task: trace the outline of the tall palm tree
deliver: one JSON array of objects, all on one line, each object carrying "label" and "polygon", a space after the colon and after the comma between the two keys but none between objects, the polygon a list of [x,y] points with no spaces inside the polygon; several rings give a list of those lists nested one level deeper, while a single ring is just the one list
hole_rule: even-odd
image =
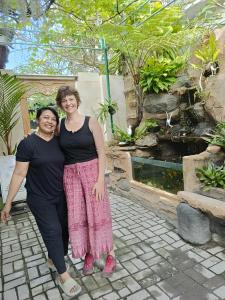
[{"label": "tall palm tree", "polygon": [[0,137],[5,145],[7,150],[7,155],[13,154],[12,143],[12,130],[16,125],[19,119],[19,105],[21,98],[24,94],[26,90],[26,86],[16,77],[8,74],[0,74]]}]

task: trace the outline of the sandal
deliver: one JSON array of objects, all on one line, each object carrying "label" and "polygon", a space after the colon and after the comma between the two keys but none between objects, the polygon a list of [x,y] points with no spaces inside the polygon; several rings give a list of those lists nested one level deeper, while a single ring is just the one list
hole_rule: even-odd
[{"label": "sandal", "polygon": [[[81,286],[72,278],[67,279],[65,282],[62,282],[59,276],[56,279],[56,283],[60,286],[63,291],[67,296],[72,297],[77,296],[81,291]],[[71,290],[75,290],[73,291],[71,293]]]},{"label": "sandal", "polygon": [[85,257],[83,269],[83,274],[86,275],[91,275],[93,273],[94,269],[94,259],[92,254],[88,253],[87,253]]},{"label": "sandal", "polygon": [[112,275],[116,270],[116,260],[114,256],[110,255],[108,255],[106,259],[106,261],[104,269],[102,272],[102,277],[107,278],[111,277]]}]

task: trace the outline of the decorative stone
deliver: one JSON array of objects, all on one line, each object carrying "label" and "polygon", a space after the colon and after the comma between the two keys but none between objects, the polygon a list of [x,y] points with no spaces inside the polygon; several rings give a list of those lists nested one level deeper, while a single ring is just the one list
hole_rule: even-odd
[{"label": "decorative stone", "polygon": [[120,179],[117,183],[117,187],[118,187],[123,190],[125,191],[129,191],[131,187],[129,181],[126,179]]},{"label": "decorative stone", "polygon": [[151,154],[149,151],[145,151],[143,150],[137,149],[134,153],[135,156],[140,157],[148,158],[152,155]]},{"label": "decorative stone", "polygon": [[225,190],[221,188],[219,188],[211,187],[210,189],[206,191],[207,190],[200,189],[199,194],[212,198],[219,199],[217,200],[224,201],[225,203]]},{"label": "decorative stone", "polygon": [[220,219],[225,219],[225,203],[221,201],[214,198],[208,197],[195,193],[183,191],[181,191],[177,194],[181,201],[184,202],[188,203],[191,207],[198,209],[199,209],[203,212],[214,216]]},{"label": "decorative stone", "polygon": [[144,101],[143,106],[145,111],[149,113],[155,113],[159,114],[167,112],[170,112],[178,108],[179,102],[179,96],[177,96],[170,94],[163,93],[161,94],[150,94],[146,95]]},{"label": "decorative stone", "polygon": [[207,216],[200,211],[189,206],[188,204],[184,203],[180,203],[177,207],[178,230],[179,235],[186,241],[191,242],[189,243],[197,244],[201,245],[206,243],[211,240],[210,224],[209,219]]},{"label": "decorative stone", "polygon": [[206,150],[208,152],[214,154],[219,153],[221,151],[221,147],[216,145],[209,145]]},{"label": "decorative stone", "polygon": [[[153,119],[158,120],[166,120],[167,118],[167,116],[165,112],[163,113],[149,113],[144,111],[143,114],[143,120]],[[180,109],[178,108],[170,112],[170,116],[172,113],[171,120],[178,119],[180,115]]]},{"label": "decorative stone", "polygon": [[140,139],[136,140],[135,144],[138,146],[143,147],[152,147],[157,145],[158,144],[158,140],[156,135],[151,133],[145,136]]}]

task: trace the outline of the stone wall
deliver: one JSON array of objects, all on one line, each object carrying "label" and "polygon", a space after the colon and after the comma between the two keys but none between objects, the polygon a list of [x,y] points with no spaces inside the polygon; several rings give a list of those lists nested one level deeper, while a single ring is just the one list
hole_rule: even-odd
[{"label": "stone wall", "polygon": [[126,197],[134,201],[151,208],[155,213],[166,218],[170,223],[176,224],[176,207],[178,203],[178,198],[177,196],[153,187],[151,187],[133,180],[132,171],[132,167],[131,158],[129,152],[122,150],[123,148],[116,146],[111,146],[106,148],[107,164],[107,168],[110,172],[109,177],[109,186],[114,192],[118,194]]}]

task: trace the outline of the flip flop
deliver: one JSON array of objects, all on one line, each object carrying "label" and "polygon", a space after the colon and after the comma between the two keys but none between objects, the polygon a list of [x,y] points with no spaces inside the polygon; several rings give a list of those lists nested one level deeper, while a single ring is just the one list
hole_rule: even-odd
[{"label": "flip flop", "polygon": [[[79,284],[72,278],[67,279],[65,282],[62,282],[58,276],[56,279],[56,283],[60,286],[63,291],[67,296],[72,297],[76,296],[81,292],[81,288]],[[72,292],[71,291],[72,289],[76,290]]]}]

